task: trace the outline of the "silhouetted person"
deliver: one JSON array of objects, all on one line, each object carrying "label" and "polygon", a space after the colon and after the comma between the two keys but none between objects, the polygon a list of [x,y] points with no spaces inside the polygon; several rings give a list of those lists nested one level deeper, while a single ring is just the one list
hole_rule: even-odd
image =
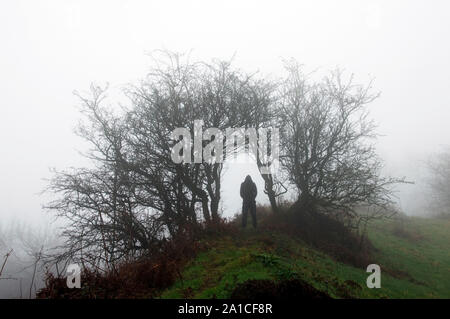
[{"label": "silhouetted person", "polygon": [[240,191],[240,195],[243,199],[242,214],[242,225],[245,229],[247,222],[247,218],[248,212],[249,210],[252,217],[253,228],[256,228],[256,204],[255,199],[257,195],[257,188],[255,184],[251,178],[248,174],[243,183],[241,183]]}]

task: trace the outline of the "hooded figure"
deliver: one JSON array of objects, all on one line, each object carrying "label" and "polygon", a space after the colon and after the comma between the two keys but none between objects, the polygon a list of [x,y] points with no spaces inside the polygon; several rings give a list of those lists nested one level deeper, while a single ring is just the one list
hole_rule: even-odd
[{"label": "hooded figure", "polygon": [[252,218],[253,227],[256,228],[256,204],[255,199],[257,195],[257,188],[255,184],[251,178],[248,174],[243,183],[241,183],[240,191],[240,195],[243,199],[242,214],[242,225],[245,229],[247,222],[247,218],[248,212],[249,210]]}]

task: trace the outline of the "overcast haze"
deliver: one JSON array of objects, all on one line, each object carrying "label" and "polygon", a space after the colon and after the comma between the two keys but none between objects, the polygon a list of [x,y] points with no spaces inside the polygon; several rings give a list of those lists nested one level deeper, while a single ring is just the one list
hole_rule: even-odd
[{"label": "overcast haze", "polygon": [[[90,83],[110,83],[113,90],[145,76],[151,62],[147,54],[158,49],[186,52],[192,50],[192,58],[204,60],[214,58],[229,59],[236,53],[235,64],[248,71],[259,71],[264,74],[279,75],[282,69],[282,58],[295,58],[309,70],[319,69],[320,73],[338,66],[355,74],[357,82],[366,83],[370,78],[375,77],[374,87],[383,94],[371,106],[371,114],[379,125],[378,153],[385,159],[387,173],[416,181],[416,185],[405,185],[400,188],[401,207],[409,214],[419,214],[424,158],[449,143],[450,98],[448,92],[450,80],[450,25],[448,1],[272,1],[178,1],[15,1],[2,1],[0,12],[0,143],[0,220],[15,218],[36,221],[44,217],[41,207],[47,198],[37,194],[47,185],[43,179],[50,177],[49,167],[62,169],[72,166],[84,166],[87,162],[79,154],[87,145],[72,132],[80,117],[72,90],[87,90]],[[238,185],[247,172],[247,168],[230,167],[223,186],[226,216],[231,215],[240,208]],[[260,184],[259,202],[265,201]]]}]

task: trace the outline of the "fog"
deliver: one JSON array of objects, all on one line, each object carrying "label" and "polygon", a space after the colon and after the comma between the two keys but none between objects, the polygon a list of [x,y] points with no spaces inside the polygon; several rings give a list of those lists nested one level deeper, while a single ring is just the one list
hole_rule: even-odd
[{"label": "fog", "polygon": [[[72,91],[88,89],[90,83],[109,83],[113,91],[144,76],[152,63],[148,54],[159,48],[190,53],[193,59],[204,60],[234,58],[235,64],[243,69],[276,76],[282,72],[282,58],[296,58],[308,70],[320,73],[338,67],[355,74],[356,82],[365,83],[374,78],[374,86],[382,96],[371,105],[371,114],[377,123],[380,136],[377,143],[379,153],[386,163],[385,174],[406,177],[416,184],[398,187],[399,206],[408,215],[426,214],[424,199],[425,160],[450,142],[448,121],[450,114],[448,88],[450,81],[450,25],[448,1],[290,1],[119,1],[115,0],[93,1],[16,1],[4,2],[0,11],[0,146],[0,224],[5,228],[12,221],[38,227],[48,224],[52,219],[41,207],[51,196],[40,194],[47,184],[45,179],[51,176],[49,168],[80,167],[89,163],[78,154],[88,146],[72,132],[81,117]],[[262,189],[263,184],[253,164],[228,166],[223,185],[224,216],[231,216],[240,209],[240,199],[236,189],[248,172],[257,180],[259,189],[258,202],[266,202]],[[2,258],[7,248],[1,246]]]}]

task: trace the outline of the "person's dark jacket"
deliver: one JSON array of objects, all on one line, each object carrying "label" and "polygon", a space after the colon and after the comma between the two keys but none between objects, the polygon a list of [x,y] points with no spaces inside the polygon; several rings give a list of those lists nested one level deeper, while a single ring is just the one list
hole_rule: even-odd
[{"label": "person's dark jacket", "polygon": [[241,183],[240,191],[240,195],[243,199],[243,200],[247,202],[254,201],[257,195],[257,189],[256,185],[252,180],[250,176],[247,176],[243,183]]}]

